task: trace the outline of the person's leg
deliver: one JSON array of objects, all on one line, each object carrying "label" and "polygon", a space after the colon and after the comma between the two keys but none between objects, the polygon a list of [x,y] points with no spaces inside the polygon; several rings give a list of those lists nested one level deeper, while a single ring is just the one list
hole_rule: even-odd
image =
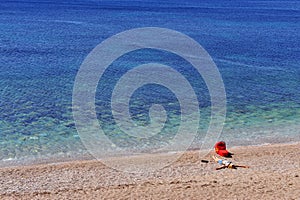
[{"label": "person's leg", "polygon": [[216,163],[217,161],[218,163],[219,158],[217,158],[217,157],[213,155],[212,157]]}]

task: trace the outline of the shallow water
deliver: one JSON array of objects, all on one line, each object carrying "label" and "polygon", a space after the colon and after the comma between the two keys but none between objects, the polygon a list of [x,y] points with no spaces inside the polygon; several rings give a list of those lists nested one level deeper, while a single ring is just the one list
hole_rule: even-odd
[{"label": "shallow water", "polygon": [[[24,158],[40,159],[46,157],[83,155],[88,154],[76,130],[72,114],[72,94],[74,81],[78,70],[85,57],[94,47],[105,39],[115,34],[132,28],[154,26],[174,29],[190,36],[202,45],[208,52],[216,63],[224,81],[227,99],[227,116],[222,134],[218,139],[223,139],[233,145],[261,144],[268,142],[282,142],[299,141],[300,103],[300,23],[300,4],[293,1],[251,1],[247,3],[240,1],[231,2],[211,1],[190,1],[186,3],[179,1],[167,1],[163,3],[159,1],[121,1],[102,1],[98,3],[91,1],[65,1],[58,3],[40,3],[32,1],[6,1],[0,3],[0,147],[0,160],[16,160]],[[110,103],[111,92],[119,78],[135,66],[151,62],[158,62],[172,67],[180,72],[194,88],[200,104],[201,119],[198,138],[192,146],[197,148],[207,130],[210,118],[210,100],[208,91],[203,79],[195,74],[195,68],[178,56],[168,52],[148,49],[144,49],[124,55],[114,62],[99,83],[96,96],[96,106],[97,116],[108,137],[119,146],[148,151],[161,145],[173,137],[180,124],[180,107],[173,93],[166,88],[155,85],[150,85],[140,88],[132,98],[130,111],[134,120],[139,124],[149,124],[149,107],[154,103],[163,105],[167,111],[168,121],[160,134],[148,141],[138,141],[125,134],[116,126],[111,112]]]}]

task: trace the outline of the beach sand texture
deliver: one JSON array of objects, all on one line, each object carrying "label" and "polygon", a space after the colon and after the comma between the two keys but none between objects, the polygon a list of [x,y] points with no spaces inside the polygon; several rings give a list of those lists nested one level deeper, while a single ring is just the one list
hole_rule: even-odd
[{"label": "beach sand texture", "polygon": [[[177,161],[171,165],[154,173],[142,174],[131,174],[125,173],[109,168],[97,161],[92,160],[86,161],[77,161],[62,163],[16,167],[8,167],[0,169],[0,199],[296,199],[300,199],[300,161],[299,157],[300,149],[300,143],[294,144],[279,144],[259,146],[250,146],[238,147],[230,149],[235,154],[233,159],[236,164],[243,164],[248,165],[252,168],[246,169],[240,168],[236,170],[229,169],[225,169],[217,171],[215,169],[218,165],[215,163],[201,163],[198,151],[190,151],[186,153]],[[166,153],[154,156],[158,159],[165,159]],[[215,153],[212,152],[204,158],[211,160],[210,156]]]}]

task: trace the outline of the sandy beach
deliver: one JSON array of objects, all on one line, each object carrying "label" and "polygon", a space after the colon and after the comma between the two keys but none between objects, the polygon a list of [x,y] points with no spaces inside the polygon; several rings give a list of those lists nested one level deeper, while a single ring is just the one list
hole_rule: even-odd
[{"label": "sandy beach", "polygon": [[[61,163],[16,167],[6,167],[0,169],[0,199],[221,199],[299,199],[300,195],[300,167],[300,161],[299,156],[300,150],[300,143],[293,144],[278,144],[259,146],[251,146],[239,147],[228,149],[235,154],[233,158],[234,163],[249,165],[249,169],[240,168],[236,170],[231,169],[215,170],[218,164],[212,162],[208,163],[202,163],[198,151],[191,151],[187,152],[177,161],[171,165],[153,173],[141,174],[131,174],[112,169],[95,160],[83,161],[74,161],[65,163]],[[159,154],[154,157],[158,159],[163,159],[167,154]],[[211,160],[210,156],[215,152],[212,152],[204,158]]]},{"label": "sandy beach", "polygon": [[[0,200],[88,199],[103,200],[134,199],[173,200],[206,199],[219,200],[258,200],[300,200],[300,54],[300,1],[258,0],[253,1],[185,0],[67,0],[61,1],[9,0],[0,2],[0,194]],[[228,149],[234,156],[226,163],[249,167],[234,169],[216,169],[221,166],[214,160],[216,140],[225,141]],[[219,154],[228,152],[218,147]]]}]

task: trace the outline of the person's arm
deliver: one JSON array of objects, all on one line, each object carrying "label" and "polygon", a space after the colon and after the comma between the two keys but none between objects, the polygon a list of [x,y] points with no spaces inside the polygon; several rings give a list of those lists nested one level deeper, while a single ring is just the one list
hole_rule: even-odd
[{"label": "person's arm", "polygon": [[226,168],[226,166],[224,165],[221,166],[216,168],[216,170],[218,170]]},{"label": "person's arm", "polygon": [[249,166],[237,165],[233,165],[237,168],[237,167],[244,168],[251,168]]}]

